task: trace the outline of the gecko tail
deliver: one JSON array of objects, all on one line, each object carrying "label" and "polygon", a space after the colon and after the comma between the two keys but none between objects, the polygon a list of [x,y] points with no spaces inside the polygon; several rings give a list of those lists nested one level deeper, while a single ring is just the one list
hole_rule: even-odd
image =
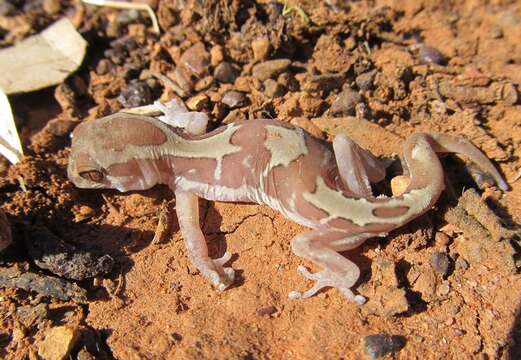
[{"label": "gecko tail", "polygon": [[403,154],[409,173],[409,183],[404,192],[400,195],[384,199],[377,198],[375,202],[382,206],[373,209],[373,215],[379,218],[392,218],[396,220],[396,225],[401,225],[424,213],[434,205],[444,189],[444,174],[442,166],[437,154],[451,152],[461,154],[467,157],[473,162],[485,173],[495,180],[501,189],[507,190],[508,186],[498,171],[487,157],[474,145],[469,141],[463,138],[442,134],[416,133],[409,137],[403,145]]},{"label": "gecko tail", "polygon": [[480,169],[482,171],[493,179],[499,188],[505,191],[509,190],[509,186],[496,168],[488,158],[473,144],[465,138],[445,134],[434,133],[429,134],[433,141],[432,145],[435,151],[439,153],[458,153],[463,155],[477,165]]}]

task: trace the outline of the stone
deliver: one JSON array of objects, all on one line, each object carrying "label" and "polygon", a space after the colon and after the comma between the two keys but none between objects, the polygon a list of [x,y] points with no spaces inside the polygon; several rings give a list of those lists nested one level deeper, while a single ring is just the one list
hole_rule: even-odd
[{"label": "stone", "polygon": [[224,54],[222,46],[218,45],[214,46],[210,49],[210,61],[211,65],[215,67],[216,66],[221,63],[224,59]]},{"label": "stone", "polygon": [[402,175],[399,175],[392,178],[390,183],[393,196],[399,196],[403,194],[406,190],[410,183],[410,177]]},{"label": "stone", "polygon": [[330,92],[331,90],[339,88],[345,80],[343,74],[324,74],[322,75],[312,75],[307,77],[302,87],[302,90],[310,92],[317,92],[319,91]]},{"label": "stone", "polygon": [[48,14],[50,15],[54,15],[60,12],[61,8],[61,5],[59,0],[44,0],[42,6],[43,10]]},{"label": "stone", "polygon": [[359,89],[363,91],[368,91],[372,89],[373,89],[374,85],[373,85],[375,78],[376,74],[376,70],[371,71],[367,72],[361,74],[356,77],[355,81]]},{"label": "stone", "polygon": [[264,307],[258,308],[256,311],[257,315],[262,316],[269,316],[277,312],[277,309],[273,306],[266,306]]},{"label": "stone", "polygon": [[254,59],[254,61],[261,61],[266,59],[271,49],[271,45],[268,38],[266,37],[261,37],[263,38],[259,38],[252,41],[252,48]]},{"label": "stone", "polygon": [[405,345],[406,341],[404,337],[396,335],[391,335],[382,333],[364,337],[363,342],[364,352],[369,358],[374,359],[380,358],[390,353],[394,353],[402,349]]},{"label": "stone", "polygon": [[435,48],[423,45],[422,47],[421,45],[418,54],[419,60],[424,63],[429,64],[429,63],[433,64],[442,65],[446,63],[445,57],[441,54],[441,52]]},{"label": "stone", "polygon": [[275,60],[271,60],[263,62],[258,64],[253,67],[252,72],[253,76],[260,80],[260,81],[264,81],[270,78],[273,78],[277,76],[288,69],[291,63],[290,59],[279,59]]},{"label": "stone", "polygon": [[233,90],[226,93],[221,100],[221,102],[228,106],[231,110],[232,109],[240,107],[245,106],[247,102],[245,95],[242,92],[234,91]]},{"label": "stone", "polygon": [[209,103],[209,99],[206,95],[201,93],[190,98],[186,101],[186,105],[190,110],[195,111],[200,111],[207,107]]},{"label": "stone", "polygon": [[213,74],[215,79],[223,83],[234,83],[234,82],[237,77],[237,72],[229,62],[224,61],[219,64],[215,69]]},{"label": "stone", "polygon": [[285,92],[285,88],[276,81],[272,79],[268,79],[263,82],[264,89],[263,93],[269,98],[274,98],[278,97],[283,96]]},{"label": "stone", "polygon": [[443,276],[445,276],[448,274],[450,267],[451,261],[447,253],[443,252],[434,252],[431,258],[431,264],[434,270]]},{"label": "stone", "polygon": [[152,101],[152,93],[146,82],[133,80],[126,87],[122,89],[120,94],[118,97],[118,101],[126,108],[131,108],[150,104]]},{"label": "stone", "polygon": [[349,88],[345,88],[342,92],[339,93],[337,97],[332,104],[330,108],[330,112],[335,115],[351,115],[355,114],[356,105],[363,101],[361,96],[355,91]]},{"label": "stone", "polygon": [[183,54],[180,59],[180,64],[192,72],[195,76],[201,77],[207,74],[210,63],[210,55],[207,51],[203,43],[196,43],[196,44],[187,49]]},{"label": "stone", "polygon": [[66,359],[79,337],[79,329],[71,326],[59,326],[50,329],[47,333],[43,341],[38,348],[38,355],[45,360],[62,360]]}]

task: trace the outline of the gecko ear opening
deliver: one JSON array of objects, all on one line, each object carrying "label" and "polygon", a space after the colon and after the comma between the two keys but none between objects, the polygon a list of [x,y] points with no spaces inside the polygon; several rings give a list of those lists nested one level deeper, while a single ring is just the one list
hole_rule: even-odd
[{"label": "gecko ear opening", "polygon": [[95,170],[87,170],[89,171],[85,171],[79,172],[79,176],[87,180],[95,182],[100,182],[104,179],[104,175],[101,171]]}]

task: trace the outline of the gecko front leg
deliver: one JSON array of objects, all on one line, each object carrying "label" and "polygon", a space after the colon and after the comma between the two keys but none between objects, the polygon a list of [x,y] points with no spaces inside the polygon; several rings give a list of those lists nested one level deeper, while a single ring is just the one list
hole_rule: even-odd
[{"label": "gecko front leg", "polygon": [[181,232],[186,245],[189,257],[200,273],[209,279],[216,286],[218,290],[223,291],[234,282],[234,270],[231,268],[224,268],[223,265],[232,258],[230,253],[226,252],[223,257],[216,259],[211,259],[208,255],[208,250],[205,238],[201,230],[199,222],[199,210],[198,197],[191,193],[180,190],[175,190],[176,202],[176,211]]},{"label": "gecko front leg", "polygon": [[298,270],[305,278],[316,281],[314,286],[308,290],[304,292],[293,291],[289,293],[289,297],[294,299],[301,298],[307,298],[312,296],[324,287],[333,287],[337,289],[348,299],[360,305],[364,303],[365,299],[363,296],[354,294],[351,289],[358,280],[360,273],[358,266],[337,252],[341,251],[345,251],[356,248],[364,242],[368,238],[381,235],[381,234],[364,233],[360,234],[350,234],[341,231],[324,229],[318,229],[303,234],[297,235],[292,241],[292,249],[294,254],[308,259],[323,267],[323,270],[314,274],[309,272],[305,267],[299,266]]}]

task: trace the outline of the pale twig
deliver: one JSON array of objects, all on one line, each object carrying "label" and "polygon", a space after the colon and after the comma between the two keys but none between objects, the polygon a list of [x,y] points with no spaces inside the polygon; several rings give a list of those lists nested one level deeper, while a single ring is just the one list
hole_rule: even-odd
[{"label": "pale twig", "polygon": [[148,14],[152,22],[152,26],[155,33],[160,34],[160,29],[158,23],[157,18],[154,12],[151,7],[147,4],[139,3],[129,3],[120,1],[110,0],[81,0],[85,3],[98,6],[110,7],[112,8],[128,10],[133,10],[146,11]]}]

